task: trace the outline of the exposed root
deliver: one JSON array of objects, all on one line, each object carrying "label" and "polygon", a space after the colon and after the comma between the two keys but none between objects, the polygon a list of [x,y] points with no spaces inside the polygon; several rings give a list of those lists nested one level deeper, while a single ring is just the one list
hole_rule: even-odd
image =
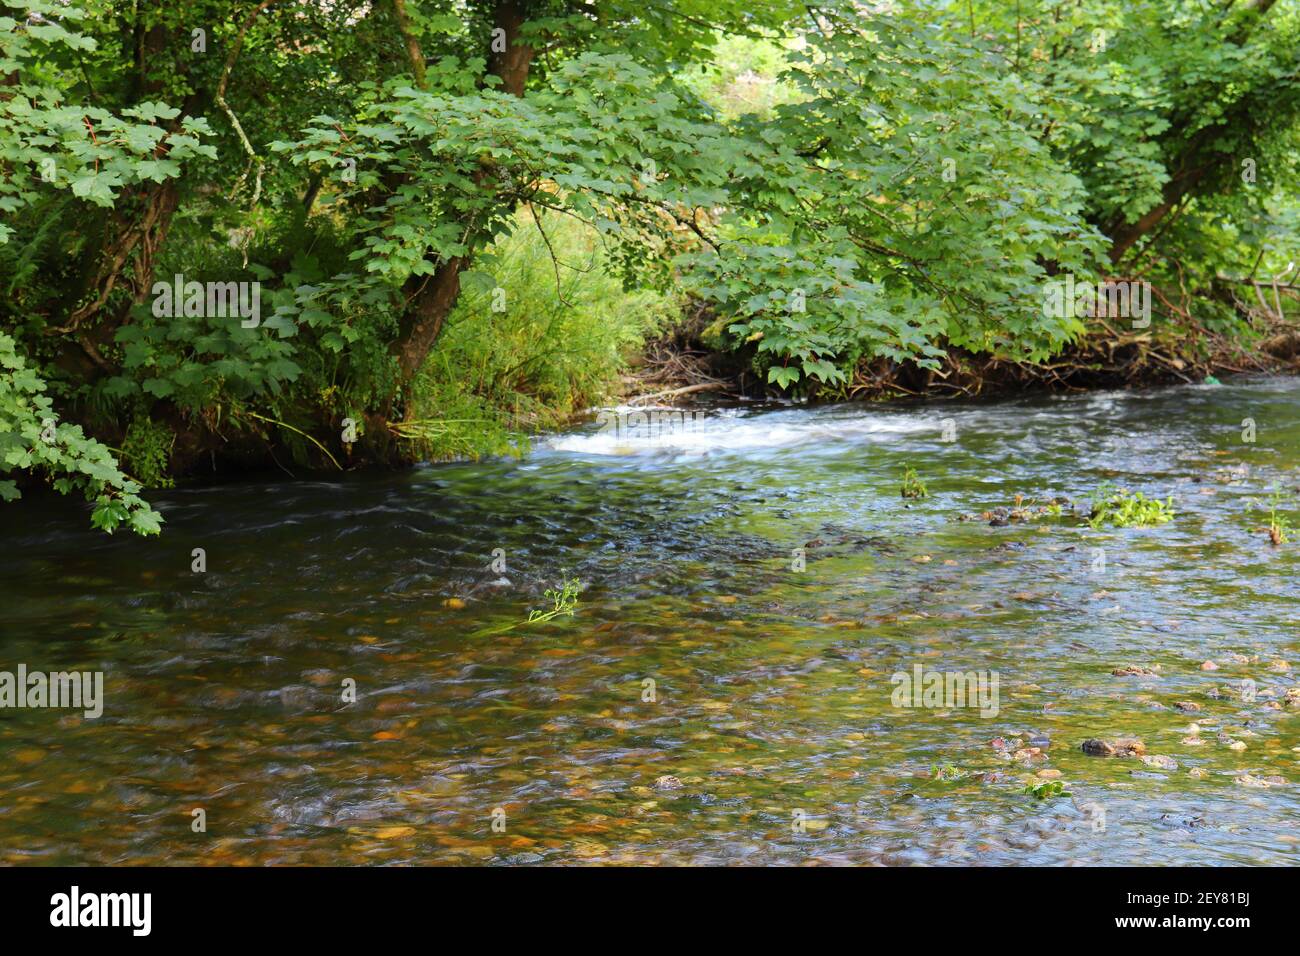
[{"label": "exposed root", "polygon": [[662,399],[676,399],[702,392],[733,397],[744,393],[748,378],[752,378],[745,366],[703,345],[700,340],[701,333],[712,316],[702,305],[697,305],[687,320],[645,346],[637,360],[631,373],[622,378],[629,404]]},{"label": "exposed root", "polygon": [[993,355],[978,355],[951,349],[937,370],[927,370],[910,363],[898,363],[884,359],[866,363],[856,370],[845,397],[878,398],[910,396],[975,396],[992,393],[1032,390],[1079,391],[1095,388],[1133,387],[1196,382],[1216,373],[1279,372],[1300,373],[1300,330],[1290,321],[1272,312],[1245,309],[1259,340],[1248,345],[1198,324],[1182,309],[1156,293],[1175,323],[1140,331],[1123,330],[1104,319],[1091,319],[1087,335],[1045,364],[1031,364]]}]

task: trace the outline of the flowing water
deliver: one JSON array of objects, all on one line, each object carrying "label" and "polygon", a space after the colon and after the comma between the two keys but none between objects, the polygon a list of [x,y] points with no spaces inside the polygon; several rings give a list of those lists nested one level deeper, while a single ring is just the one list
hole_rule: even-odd
[{"label": "flowing water", "polygon": [[[1290,494],[1282,510],[1300,524],[1300,379],[1264,379],[1145,392],[1042,396],[993,403],[717,409],[670,427],[610,419],[540,442],[523,460],[429,466],[402,474],[184,488],[151,496],[166,516],[165,534],[151,540],[91,533],[84,509],[58,498],[0,508],[0,670],[104,672],[104,714],[95,720],[74,709],[0,709],[0,863],[841,863],[940,864],[1295,863],[1300,835],[1300,706],[1285,700],[1300,668],[1299,532],[1275,548],[1264,529],[1270,488]],[[982,511],[1070,498],[1078,509],[1102,481],[1173,499],[1178,517],[1162,527],[1094,530],[1071,512],[991,525]],[[916,670],[996,675],[996,698],[899,706],[894,675]],[[583,583],[574,615],[525,623],[564,576]],[[1138,736],[1154,760],[1085,755],[1082,742]],[[914,466],[930,497],[900,498],[903,465]],[[1069,793],[1026,793],[1028,783],[1055,781]],[[1115,676],[1127,664],[1152,673]]]}]

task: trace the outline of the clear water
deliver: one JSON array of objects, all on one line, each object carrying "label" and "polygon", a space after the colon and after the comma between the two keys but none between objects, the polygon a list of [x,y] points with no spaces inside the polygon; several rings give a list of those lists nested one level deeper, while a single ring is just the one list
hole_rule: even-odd
[{"label": "clear water", "polygon": [[[82,508],[56,498],[0,508],[0,670],[103,670],[106,702],[99,720],[58,709],[0,709],[0,863],[834,863],[947,864],[1292,863],[1300,836],[1300,708],[1283,702],[1300,668],[1299,534],[1275,548],[1264,531],[1270,487],[1289,493],[1282,512],[1300,526],[1300,380],[1259,379],[1145,392],[1042,396],[995,403],[718,409],[674,433],[618,435],[595,424],[545,441],[525,460],[432,466],[397,475],[195,487],[153,495],[168,523],[161,539],[96,536]],[[1094,531],[1071,514],[991,527],[981,511],[1058,497],[1083,502],[1102,480],[1176,501],[1177,519],[1157,528]],[[914,669],[997,672],[997,715],[966,707],[896,708],[890,675]],[[1178,769],[1082,753],[1083,740],[1133,736]],[[584,584],[574,616],[524,624],[566,572]],[[1036,800],[1024,787],[1054,770],[1069,793]],[[899,497],[904,463],[928,484],[930,498]],[[1128,664],[1154,669],[1157,676],[1113,676]],[[207,573],[192,572],[193,548],[206,550]],[[1242,441],[1242,419],[1256,421],[1257,442]],[[206,811],[206,832],[193,832],[194,809]],[[1037,735],[1051,744],[1014,758]]]}]

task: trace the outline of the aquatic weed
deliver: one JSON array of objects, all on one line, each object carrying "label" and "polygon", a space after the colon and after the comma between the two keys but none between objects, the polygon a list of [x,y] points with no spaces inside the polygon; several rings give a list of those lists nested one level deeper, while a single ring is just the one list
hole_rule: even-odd
[{"label": "aquatic weed", "polygon": [[1088,523],[1095,530],[1107,524],[1117,527],[1145,527],[1166,523],[1175,517],[1172,495],[1164,503],[1158,499],[1148,499],[1141,492],[1133,493],[1124,488],[1116,489],[1110,482],[1105,482],[1093,492]]},{"label": "aquatic weed", "polygon": [[1028,784],[1024,789],[1023,793],[1031,796],[1040,801],[1062,796],[1072,796],[1071,792],[1065,789],[1065,784],[1058,780],[1043,780]]},{"label": "aquatic weed", "polygon": [[910,465],[905,465],[902,478],[901,497],[906,498],[927,498],[928,494],[925,484],[921,481],[916,472]]}]

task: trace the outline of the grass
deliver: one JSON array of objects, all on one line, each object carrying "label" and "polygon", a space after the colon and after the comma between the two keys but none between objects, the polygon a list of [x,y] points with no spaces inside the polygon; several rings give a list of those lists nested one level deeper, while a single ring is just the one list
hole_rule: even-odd
[{"label": "grass", "polygon": [[1269,499],[1270,510],[1269,515],[1268,533],[1271,542],[1274,546],[1278,546],[1288,541],[1288,535],[1291,530],[1290,522],[1287,516],[1279,514],[1278,507],[1284,497],[1280,491],[1274,490]]},{"label": "grass", "polygon": [[562,425],[616,393],[629,356],[645,342],[680,318],[680,302],[672,295],[644,289],[626,291],[596,231],[571,218],[539,210],[540,224],[524,209],[514,232],[463,278],[462,296],[416,381],[410,420],[402,426],[425,457],[436,460],[522,453],[528,447],[528,434]]}]

